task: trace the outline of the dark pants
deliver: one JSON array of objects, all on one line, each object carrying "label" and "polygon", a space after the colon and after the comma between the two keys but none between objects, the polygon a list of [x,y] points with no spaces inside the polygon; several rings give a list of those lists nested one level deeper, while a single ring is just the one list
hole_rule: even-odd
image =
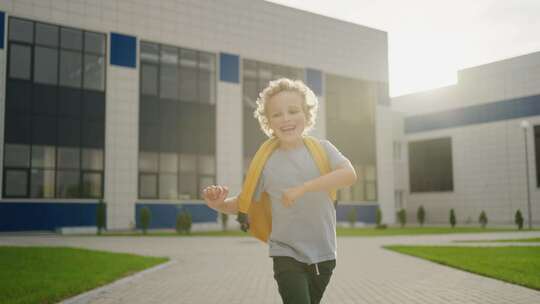
[{"label": "dark pants", "polygon": [[309,265],[298,261],[293,258],[284,256],[279,257],[273,257],[273,261],[274,277],[278,285],[279,291],[284,304],[312,304],[319,303],[329,282],[336,264],[336,259]]}]

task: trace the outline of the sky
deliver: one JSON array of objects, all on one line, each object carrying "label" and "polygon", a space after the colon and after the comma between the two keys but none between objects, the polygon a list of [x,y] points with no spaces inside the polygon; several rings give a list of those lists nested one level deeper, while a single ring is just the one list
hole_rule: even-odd
[{"label": "sky", "polygon": [[388,32],[389,60],[389,85],[391,97],[412,93],[455,84],[458,70],[530,53],[540,51],[540,0],[411,0],[405,1],[389,0],[269,0],[267,1],[382,30]]}]

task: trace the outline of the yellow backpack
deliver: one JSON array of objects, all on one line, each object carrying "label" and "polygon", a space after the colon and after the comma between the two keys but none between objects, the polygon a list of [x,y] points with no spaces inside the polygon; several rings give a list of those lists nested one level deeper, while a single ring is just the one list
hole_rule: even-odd
[{"label": "yellow backpack", "polygon": [[[260,197],[260,202],[252,203],[254,193],[264,166],[269,157],[278,146],[278,139],[274,137],[267,140],[261,145],[250,164],[243,186],[242,191],[238,197],[238,213],[237,220],[240,224],[243,231],[248,231],[255,237],[263,242],[267,242],[271,232],[272,225],[271,202],[268,193],[263,192]],[[304,136],[303,139],[322,176],[331,171],[330,164],[325,150],[320,143],[318,139],[310,136]],[[336,203],[336,190],[331,190],[329,194],[333,202]]]}]

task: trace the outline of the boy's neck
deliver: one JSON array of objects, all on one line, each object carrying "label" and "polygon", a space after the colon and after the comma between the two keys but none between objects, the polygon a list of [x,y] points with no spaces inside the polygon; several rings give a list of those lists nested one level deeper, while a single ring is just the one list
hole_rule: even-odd
[{"label": "boy's neck", "polygon": [[291,150],[299,148],[303,146],[304,145],[303,138],[304,137],[302,137],[297,140],[291,142],[289,141],[284,141],[280,140],[279,147],[280,149],[285,150]]}]

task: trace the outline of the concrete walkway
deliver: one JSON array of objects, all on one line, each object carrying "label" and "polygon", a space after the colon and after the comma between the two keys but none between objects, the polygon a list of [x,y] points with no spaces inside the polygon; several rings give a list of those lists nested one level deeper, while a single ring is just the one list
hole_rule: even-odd
[{"label": "concrete walkway", "polygon": [[[271,259],[267,257],[267,246],[251,238],[198,237],[194,238],[159,237],[92,237],[42,236],[0,236],[0,245],[68,246],[155,256],[168,256],[174,261],[154,271],[150,271],[78,298],[76,303],[161,303],[281,303],[276,284],[273,278]],[[435,244],[458,245],[451,240],[467,240],[540,237],[540,231],[515,233],[467,234],[436,236],[357,238],[344,237],[338,238],[338,257],[336,269],[323,299],[322,303],[380,303],[391,304],[424,303],[428,304],[445,303],[480,303],[484,304],[499,303],[540,303],[540,292],[432,263],[427,261],[385,250],[380,246],[391,244]],[[462,244],[470,247],[475,244]],[[490,246],[495,244],[480,244]]]}]

